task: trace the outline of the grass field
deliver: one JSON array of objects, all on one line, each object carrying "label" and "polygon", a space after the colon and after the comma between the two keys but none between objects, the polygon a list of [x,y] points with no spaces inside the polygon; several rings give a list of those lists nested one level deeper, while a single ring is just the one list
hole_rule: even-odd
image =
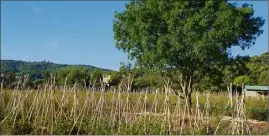
[{"label": "grass field", "polygon": [[[265,122],[268,116],[268,98],[245,98],[241,96],[235,96],[229,97],[228,93],[202,93],[194,92],[192,97],[193,99],[193,104],[190,108],[184,100],[170,92],[170,87],[163,90],[168,93],[155,92],[148,93],[144,91],[133,93],[129,93],[120,88],[108,91],[100,90],[93,88],[82,91],[75,88],[67,88],[60,90],[54,90],[48,85],[38,90],[17,89],[11,90],[2,89],[0,93],[0,122],[0,134],[99,134],[138,134],[143,135],[158,134],[175,134],[179,135],[188,134],[260,134],[268,134],[268,123]],[[255,122],[248,119],[261,120]]]}]

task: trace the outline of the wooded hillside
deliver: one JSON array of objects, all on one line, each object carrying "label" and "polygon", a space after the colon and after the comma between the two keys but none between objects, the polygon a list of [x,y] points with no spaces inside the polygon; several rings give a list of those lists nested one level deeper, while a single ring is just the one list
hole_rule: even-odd
[{"label": "wooded hillside", "polygon": [[[35,85],[43,83],[47,79],[53,74],[53,76],[56,76],[56,83],[59,85],[63,85],[67,76],[67,85],[73,85],[76,81],[79,86],[89,85],[89,80],[96,80],[96,85],[100,85],[100,78],[102,78],[102,74],[106,73],[111,74],[111,85],[117,85],[121,82],[127,82],[127,76],[123,79],[123,75],[127,75],[127,73],[131,71],[134,76],[132,88],[160,87],[164,85],[163,77],[158,72],[144,69],[125,64],[122,64],[119,72],[106,69],[103,69],[88,65],[77,65],[57,64],[50,62],[43,61],[41,62],[29,62],[13,60],[2,60],[1,72],[5,74],[4,83],[5,87],[14,87],[18,81],[18,77],[27,74],[30,76],[29,81],[29,85]],[[195,84],[195,87],[200,90],[208,90],[216,91],[225,90],[227,85],[230,83],[238,84],[261,85],[268,85],[268,51],[258,56],[246,57],[236,57],[233,59],[231,59],[230,65],[225,66],[224,69],[220,69],[217,71],[211,71],[214,76],[208,77],[206,76],[201,79],[200,82]],[[175,87],[179,86],[176,83],[174,86]]]}]

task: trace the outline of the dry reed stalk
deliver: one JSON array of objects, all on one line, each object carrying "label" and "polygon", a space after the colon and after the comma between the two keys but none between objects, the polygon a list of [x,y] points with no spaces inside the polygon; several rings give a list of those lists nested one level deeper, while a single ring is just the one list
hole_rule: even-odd
[{"label": "dry reed stalk", "polygon": [[77,103],[78,105],[77,98],[77,93],[76,86],[77,82],[76,81],[72,89],[73,95],[73,102],[71,111],[70,116],[72,118],[73,118],[74,123],[76,119],[77,109]]},{"label": "dry reed stalk", "polygon": [[233,106],[233,99],[232,94],[233,96],[232,91],[233,93],[232,87],[232,83],[230,83],[230,88],[228,90],[230,97],[229,96],[231,104],[231,109]]},{"label": "dry reed stalk", "polygon": [[76,86],[77,82],[76,81],[73,87],[73,101],[72,108],[71,112],[70,117],[73,118],[73,125],[71,126],[73,126],[69,133],[69,136],[72,131],[74,126],[76,125],[78,117],[77,113],[78,111],[78,101],[77,90]]},{"label": "dry reed stalk", "polygon": [[112,120],[115,113],[114,108],[115,108],[114,104],[115,106],[115,98],[116,88],[115,88],[112,95],[112,99],[110,105],[111,108],[110,113],[110,117]]},{"label": "dry reed stalk", "polygon": [[62,118],[62,113],[66,119],[67,117],[67,116],[64,111],[63,108],[65,106],[63,106],[61,101],[58,101],[57,97],[55,93],[53,93],[54,101],[54,103],[55,104],[58,105],[58,110],[56,110],[55,105],[54,106],[54,110],[55,114],[54,115],[56,125],[57,127],[57,120],[61,120]]},{"label": "dry reed stalk", "polygon": [[187,115],[189,123],[189,127],[192,129],[195,129],[193,128],[192,127],[192,123],[193,117],[191,109],[191,104],[190,106],[187,100],[189,98],[185,97],[185,100],[187,108]]},{"label": "dry reed stalk", "polygon": [[[188,119],[191,123],[190,116],[189,116],[185,114],[189,114],[189,108],[188,110],[189,106],[188,108],[188,102],[186,96],[185,99],[185,103],[184,110],[182,116],[183,114],[182,119],[180,130],[180,135],[181,135],[183,131],[183,127],[185,124],[185,119]],[[188,113],[186,113],[187,110]]]},{"label": "dry reed stalk", "polygon": [[16,99],[20,84],[21,84],[21,78],[20,78],[16,86],[12,92],[10,99],[7,105],[8,108],[9,106],[12,110],[11,109],[12,113],[14,112],[13,109],[15,108],[16,103]]},{"label": "dry reed stalk", "polygon": [[[111,107],[110,112],[109,119],[110,117],[110,123],[109,124],[110,128],[114,128],[112,127],[116,124],[114,124],[116,120],[115,117],[116,112],[115,109],[116,107],[115,102],[116,104],[115,100],[116,102],[115,98],[116,92],[116,88],[114,88],[112,96],[112,100],[110,102],[110,109]],[[113,130],[110,131],[113,133]]]},{"label": "dry reed stalk", "polygon": [[[158,102],[159,90],[157,89],[156,88],[154,98],[151,108],[150,113],[153,113],[153,115],[159,115],[157,112],[159,112],[157,110],[158,106]],[[153,120],[157,120],[161,117],[157,116],[153,116],[151,115],[150,117],[149,115],[149,120],[152,120],[153,117]]]},{"label": "dry reed stalk", "polygon": [[[234,112],[235,116],[235,118],[232,118],[232,122],[231,126],[232,130],[231,130],[232,132],[231,133],[236,135],[240,135],[241,132],[241,135],[248,134],[250,134],[250,130],[247,123],[248,122],[244,112],[245,112],[244,97],[244,85],[242,85],[242,90],[243,94],[240,99],[237,92],[236,97],[236,103]],[[246,128],[246,132],[245,131]]]},{"label": "dry reed stalk", "polygon": [[3,87],[4,79],[1,80],[0,93],[4,92],[3,91]]},{"label": "dry reed stalk", "polygon": [[[121,112],[122,105],[121,98],[121,91],[119,88],[117,101],[116,108],[117,106],[116,111],[116,113],[118,113],[118,121],[117,119],[118,123],[117,134],[120,134],[121,128],[121,114],[122,110]],[[115,114],[115,118],[117,115],[117,114]]]},{"label": "dry reed stalk", "polygon": [[[110,128],[114,128],[112,127],[114,126],[116,121],[117,107],[117,102],[115,98],[116,96],[115,97],[116,93],[116,87],[113,92],[112,100],[110,106],[111,104],[110,108],[111,107],[110,115],[111,123],[109,123],[110,127]],[[114,133],[113,129],[110,130],[112,131],[110,132]]]},{"label": "dry reed stalk", "polygon": [[[41,122],[42,118],[40,118],[41,107],[44,100],[43,96],[42,98],[43,94],[42,96],[43,91],[41,90],[40,92],[38,89],[37,96],[37,100],[34,105],[34,109],[36,109],[33,111],[36,111],[32,114],[34,114],[34,118],[33,122],[34,126],[39,126],[41,125],[40,120]],[[31,115],[30,116],[31,118]]]},{"label": "dry reed stalk", "polygon": [[[9,117],[11,116],[11,119],[14,118],[13,124],[13,128],[14,127],[16,120],[17,117],[19,113],[24,114],[24,102],[25,102],[27,97],[33,92],[31,90],[29,94],[28,92],[30,91],[27,90],[25,95],[20,91],[19,90],[21,82],[21,78],[20,78],[18,83],[14,90],[13,91],[9,101],[6,108],[11,108],[11,111],[9,113],[0,123],[1,124]],[[23,114],[22,117],[24,119],[25,119]],[[24,80],[25,83],[28,80]]]},{"label": "dry reed stalk", "polygon": [[153,103],[151,108],[151,112],[153,112],[153,108],[154,110],[155,115],[157,113],[158,101],[158,92],[159,94],[158,89],[156,89],[154,98]]},{"label": "dry reed stalk", "polygon": [[89,101],[90,97],[89,98],[90,94],[88,90],[87,95],[87,96],[84,104],[80,112],[79,116],[81,116],[81,117],[78,130],[77,132],[77,136],[78,135],[81,128],[82,122],[84,118],[86,111],[87,111],[86,108],[89,107],[89,103],[90,99]]},{"label": "dry reed stalk", "polygon": [[94,114],[94,110],[92,109],[95,109],[96,103],[95,90],[95,89],[90,90],[92,91],[90,98],[90,102],[91,106],[90,104],[91,110],[90,114],[93,115]]},{"label": "dry reed stalk", "polygon": [[[143,108],[140,107],[144,107],[143,106],[141,98],[144,93],[142,90],[139,95],[139,97],[135,105],[135,108],[134,113],[141,113],[142,110],[143,112]],[[141,116],[138,116],[138,120],[136,116],[135,119],[136,120],[140,121],[141,120]]]},{"label": "dry reed stalk", "polygon": [[64,105],[64,101],[66,93],[66,88],[67,78],[66,76],[63,90],[63,94],[60,101],[59,108],[60,106],[60,111],[56,117],[57,119],[59,119],[57,118],[62,119],[62,114],[64,113],[63,109]]},{"label": "dry reed stalk", "polygon": [[[144,100],[142,108],[143,110],[141,113],[147,113],[147,107],[148,95],[148,91],[147,89],[144,97]],[[145,116],[143,116],[144,126],[144,134],[147,135],[147,129],[146,122],[145,122],[147,118],[147,115],[149,114],[145,114]]]},{"label": "dry reed stalk", "polygon": [[[16,107],[14,110],[15,110],[13,115],[14,117],[14,119],[12,127],[14,128],[17,117],[21,111],[22,117],[23,118],[24,118],[23,114],[23,110],[24,102],[29,95],[28,92],[26,95],[26,97],[23,97],[23,95],[22,91],[17,91],[18,95],[18,100],[17,98],[16,103],[13,104],[17,106]],[[29,81],[27,79],[27,78],[25,79],[24,80],[23,84],[27,84],[25,82]],[[26,90],[27,93],[28,91]]]},{"label": "dry reed stalk", "polygon": [[228,134],[231,133],[233,136],[235,133],[236,130],[237,132],[237,123],[239,123],[235,120],[238,119],[238,94],[236,91],[235,99],[235,103],[234,108],[232,113],[232,117],[231,124],[229,129]]},{"label": "dry reed stalk", "polygon": [[129,122],[131,119],[130,120],[131,116],[129,113],[131,111],[130,106],[131,108],[130,93],[133,80],[133,75],[132,77],[130,73],[128,77],[127,91],[127,95],[124,107],[123,108],[124,115],[123,115],[125,119],[126,127],[127,129],[127,124],[131,123]]},{"label": "dry reed stalk", "polygon": [[[35,106],[34,109],[35,109],[34,118],[33,124],[36,126],[43,126],[41,125],[42,123],[42,119],[43,121],[42,115],[43,117],[42,111],[44,111],[40,108],[44,107],[43,104],[46,98],[43,97],[45,92],[42,90],[40,91],[38,91],[37,100],[34,106]],[[40,115],[41,112],[41,117]]]},{"label": "dry reed stalk", "polygon": [[[197,90],[196,95],[196,106],[195,111],[194,124],[198,130],[199,128],[200,130],[199,126],[203,124],[203,114],[201,113],[199,101],[199,93]],[[193,132],[194,134],[194,131]]]},{"label": "dry reed stalk", "polygon": [[3,103],[5,103],[4,99],[5,99],[3,88],[3,86],[4,80],[1,80],[0,87],[0,109],[5,109],[4,105],[5,106],[5,104]]},{"label": "dry reed stalk", "polygon": [[[93,128],[94,127],[96,122],[99,123],[99,121],[102,117],[103,115],[102,111],[103,113],[103,110],[105,102],[105,98],[104,91],[105,91],[104,84],[100,78],[101,88],[101,94],[98,101],[97,105],[93,105],[93,107],[95,106],[93,113],[93,116],[91,121],[93,125],[92,126],[92,130]],[[96,94],[91,94],[94,95]]]},{"label": "dry reed stalk", "polygon": [[[74,92],[73,90],[74,89],[74,86],[72,88],[66,89],[66,91],[68,90],[69,92],[68,93],[66,92],[67,93],[67,96],[65,98],[64,102],[63,102],[62,107],[64,107],[69,104],[69,99],[71,97],[71,94]],[[69,115],[71,117],[71,116]],[[74,94],[73,94],[74,95]],[[72,111],[72,110],[71,111]],[[70,113],[71,114],[71,113]]]},{"label": "dry reed stalk", "polygon": [[58,125],[57,124],[56,118],[57,116],[56,111],[55,104],[58,104],[59,107],[59,103],[57,99],[55,94],[56,90],[56,78],[54,75],[53,79],[53,83],[51,84],[50,95],[50,103],[51,107],[50,105],[51,112],[50,110],[51,114],[50,112],[51,117],[50,115],[51,120],[50,124],[51,128],[51,132],[50,132],[52,135],[53,131],[54,124]]},{"label": "dry reed stalk", "polygon": [[[182,110],[180,109],[182,108],[181,105],[181,99],[179,95],[177,97],[176,105],[172,114],[172,120],[176,121],[175,122],[174,126],[177,128],[179,125],[181,121],[182,112],[181,114]],[[176,129],[177,134],[178,133],[178,129]]]},{"label": "dry reed stalk", "polygon": [[87,91],[86,81],[84,77],[84,90]]},{"label": "dry reed stalk", "polygon": [[15,113],[13,126],[14,127],[16,120],[16,119],[20,112],[22,116],[22,120],[24,121],[25,119],[23,115],[24,113],[23,114],[24,110],[23,112],[24,104],[24,103],[29,95],[33,92],[32,91],[29,93],[27,93],[23,98],[22,94],[23,96],[22,91],[19,96],[20,96],[18,100],[19,101],[20,101],[18,104],[16,109],[19,109],[17,110],[16,111],[16,115]]},{"label": "dry reed stalk", "polygon": [[27,119],[29,123],[30,122],[33,112],[35,112],[36,103],[38,103],[38,101],[39,89],[38,89],[34,97],[33,101],[32,101],[29,109],[27,113],[26,114],[26,121]]},{"label": "dry reed stalk", "polygon": [[210,96],[209,98],[210,93],[208,91],[206,95],[206,100],[203,113],[205,115],[206,121],[207,133],[209,133],[209,126],[210,124],[209,125],[210,117],[209,113],[210,105],[210,101],[209,100]]},{"label": "dry reed stalk", "polygon": [[[231,87],[232,89],[231,85],[233,84],[230,84],[230,88],[228,85],[227,88],[229,100],[225,108],[226,110],[229,106],[229,104],[232,109],[233,107],[233,102],[232,104],[233,98]],[[218,123],[218,124],[215,130],[214,135],[216,135],[221,123],[222,123],[223,120],[222,119],[224,116],[224,112],[221,117],[222,117]]]},{"label": "dry reed stalk", "polygon": [[171,134],[171,129],[172,125],[171,127],[170,111],[170,98],[168,92],[169,94],[172,84],[172,82],[168,81],[170,80],[167,80],[165,88],[165,97],[164,106],[165,116],[166,114],[165,119],[165,123],[168,123],[168,134]]},{"label": "dry reed stalk", "polygon": [[[244,112],[245,112],[244,97],[244,87],[242,84],[242,90],[243,94],[240,98],[238,92],[235,93],[235,100],[234,104],[232,108],[232,113],[231,122],[229,127],[228,134],[237,135],[244,135],[245,130],[246,128],[246,134],[250,134],[250,131],[247,123],[247,119]],[[232,100],[232,95],[229,95],[230,98],[226,108],[228,107]],[[230,92],[232,91],[231,88],[232,88],[230,84],[230,87],[228,91]],[[215,131],[215,135],[218,128],[221,121],[220,121],[216,130]]]},{"label": "dry reed stalk", "polygon": [[[96,99],[95,96],[95,91],[94,87],[96,82],[96,80],[94,80],[93,85],[90,79],[90,85],[91,83],[92,87],[89,87],[89,96],[88,94],[89,98],[89,104],[87,109],[86,110],[86,115],[88,116],[93,114],[93,110],[92,109],[94,108]],[[91,92],[93,93],[90,93]]]},{"label": "dry reed stalk", "polygon": [[7,109],[8,107],[12,109],[11,110],[9,113],[1,122],[2,124],[12,113],[14,115],[15,110],[16,106],[16,99],[17,93],[16,95],[20,81],[19,79],[19,81],[16,88],[14,89],[11,96],[9,101],[7,105]]},{"label": "dry reed stalk", "polygon": [[[53,78],[51,73],[51,75],[50,82],[47,83],[45,87],[45,91],[44,93],[45,97],[43,98],[45,99],[44,103],[44,107],[42,113],[43,117],[44,115],[43,125],[41,125],[47,129],[46,134],[48,134],[50,130],[52,134],[53,122],[53,116],[54,114],[52,108],[53,110],[53,102],[54,104],[53,99],[54,99],[53,94],[54,91],[52,87],[54,83],[54,79]],[[42,134],[44,134],[45,130],[44,128],[42,131]]]},{"label": "dry reed stalk", "polygon": [[[53,84],[52,80],[53,81],[52,75],[51,73],[51,78],[49,80],[45,85],[44,95],[43,98],[44,96],[44,101],[42,109],[43,109],[41,114],[41,118],[40,122],[44,128],[45,127],[47,129],[46,134],[49,132],[49,128],[51,128],[51,125],[52,127],[50,120],[51,122],[51,116],[49,116],[51,113],[51,86]],[[46,129],[42,129],[41,135],[42,134],[44,134],[45,130]],[[44,117],[44,121],[43,119]]]},{"label": "dry reed stalk", "polygon": [[81,109],[80,111],[79,109],[79,113],[78,116],[75,121],[69,133],[69,136],[73,130],[79,119],[80,117],[79,127],[77,132],[77,136],[78,135],[81,128],[82,122],[83,121],[86,110],[86,108],[89,104],[89,100],[90,96],[88,91],[87,94],[87,96],[85,101]]},{"label": "dry reed stalk", "polygon": [[95,110],[95,114],[97,118],[97,119],[101,118],[102,114],[103,102],[103,96],[104,96],[102,91],[101,91],[98,102],[97,103]]},{"label": "dry reed stalk", "polygon": [[103,105],[107,104],[105,102],[105,96],[104,92],[105,92],[104,84],[105,83],[101,82],[101,94],[99,98],[99,100],[96,106],[96,115],[98,120],[100,120],[103,116],[103,110],[105,106]]},{"label": "dry reed stalk", "polygon": [[[48,95],[47,97],[48,93],[47,95],[47,88],[48,84],[46,83],[44,88],[44,92],[42,97],[43,99],[42,108],[40,106],[41,111],[42,110],[41,112],[40,125],[41,123],[43,127],[45,127],[46,119],[46,113],[47,99]],[[44,132],[44,128],[42,131],[42,135]]]}]

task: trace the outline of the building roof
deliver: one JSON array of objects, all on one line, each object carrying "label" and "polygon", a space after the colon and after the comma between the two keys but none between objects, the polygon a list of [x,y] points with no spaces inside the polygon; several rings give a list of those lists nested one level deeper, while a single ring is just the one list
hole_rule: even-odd
[{"label": "building roof", "polygon": [[245,88],[246,90],[253,91],[268,91],[269,90],[269,86],[252,86],[246,85]]}]

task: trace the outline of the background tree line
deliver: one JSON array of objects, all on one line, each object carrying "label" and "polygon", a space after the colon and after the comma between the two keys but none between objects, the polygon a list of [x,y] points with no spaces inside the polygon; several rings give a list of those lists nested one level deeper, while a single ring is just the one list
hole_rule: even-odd
[{"label": "background tree line", "polygon": [[[52,75],[56,77],[56,85],[64,85],[67,77],[66,85],[73,86],[76,82],[79,87],[86,87],[90,86],[90,83],[95,83],[95,86],[100,86],[100,79],[102,79],[103,74],[107,74],[111,75],[110,86],[116,86],[120,84],[120,82],[127,82],[128,78],[128,74],[131,73],[134,77],[132,87],[133,89],[152,88],[156,88],[164,86],[164,80],[162,75],[156,71],[143,68],[140,68],[136,66],[132,66],[130,63],[126,64],[122,63],[119,71],[115,71],[104,69],[97,68],[92,66],[80,65],[67,65],[57,64],[49,62],[29,62],[9,60],[2,60],[2,67],[1,71],[4,81],[4,87],[12,89],[17,85],[19,78],[26,74],[29,74],[29,80],[27,84],[30,87],[34,87],[41,84],[45,83]],[[216,91],[226,91],[226,86],[230,83],[238,84],[259,85],[268,85],[268,52],[266,52],[258,56],[247,57],[249,56],[241,57],[237,56],[230,60],[229,65],[226,65],[224,69],[220,69],[212,72],[212,76],[205,76],[201,78],[198,82],[194,84],[195,88],[201,91],[207,90]],[[177,88],[179,85],[175,83],[172,87]]]}]

